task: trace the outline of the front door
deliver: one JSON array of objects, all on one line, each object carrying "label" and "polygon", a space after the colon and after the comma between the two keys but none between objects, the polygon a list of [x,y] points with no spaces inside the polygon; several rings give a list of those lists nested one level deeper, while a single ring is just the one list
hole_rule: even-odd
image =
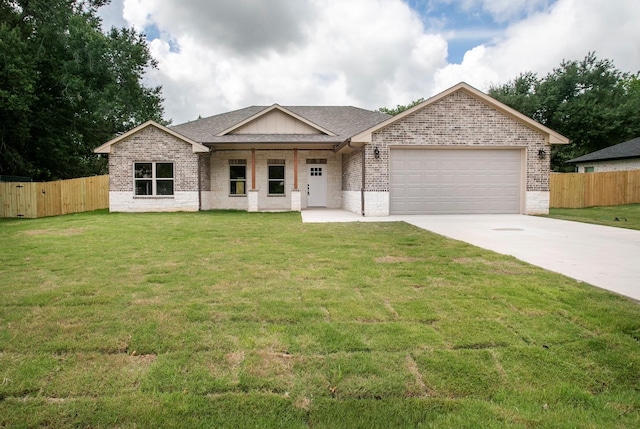
[{"label": "front door", "polygon": [[327,182],[326,171],[327,173],[326,165],[317,165],[309,165],[308,183],[307,186],[308,200],[307,207],[327,207]]}]

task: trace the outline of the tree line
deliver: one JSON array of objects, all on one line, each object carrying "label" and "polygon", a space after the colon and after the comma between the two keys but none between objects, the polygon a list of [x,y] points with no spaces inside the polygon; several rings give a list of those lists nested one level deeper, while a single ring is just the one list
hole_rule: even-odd
[{"label": "tree line", "polygon": [[93,149],[117,135],[149,119],[162,121],[163,113],[161,87],[147,87],[141,82],[146,70],[157,66],[148,49],[144,35],[128,28],[112,28],[104,33],[97,10],[109,0],[0,0],[0,175],[28,176],[36,180],[55,180],[106,173],[106,160],[93,154]]},{"label": "tree line", "polygon": [[[97,11],[110,0],[0,0],[0,175],[26,176],[36,180],[53,180],[107,173],[106,160],[94,154],[92,149],[149,119],[164,123],[162,88],[145,86],[142,80],[147,70],[158,67],[148,48],[145,36],[130,28],[112,28],[104,32]],[[552,168],[556,171],[569,171],[573,168],[565,163],[569,159],[640,136],[640,75],[619,71],[611,61],[598,59],[594,53],[590,53],[582,60],[563,61],[558,68],[542,77],[532,72],[524,72],[505,84],[490,86],[489,95],[571,139],[571,144],[553,147]],[[421,103],[423,98],[407,104],[378,110],[394,115]]]}]

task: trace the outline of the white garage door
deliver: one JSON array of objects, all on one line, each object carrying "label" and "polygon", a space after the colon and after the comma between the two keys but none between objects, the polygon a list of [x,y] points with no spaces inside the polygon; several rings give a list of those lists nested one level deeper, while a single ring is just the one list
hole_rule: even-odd
[{"label": "white garage door", "polygon": [[390,191],[390,209],[392,214],[441,214],[520,213],[522,150],[504,149],[471,150],[462,149],[391,149]]}]

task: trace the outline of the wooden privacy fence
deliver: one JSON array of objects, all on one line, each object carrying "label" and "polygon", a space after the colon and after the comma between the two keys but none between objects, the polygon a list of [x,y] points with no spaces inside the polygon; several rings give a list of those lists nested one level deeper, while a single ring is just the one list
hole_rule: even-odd
[{"label": "wooden privacy fence", "polygon": [[640,203],[640,170],[625,171],[590,173],[552,173],[550,179],[550,208],[580,208],[598,206],[609,206]]},{"label": "wooden privacy fence", "polygon": [[95,210],[109,207],[109,175],[98,176],[50,182],[0,182],[0,217],[36,218]]}]

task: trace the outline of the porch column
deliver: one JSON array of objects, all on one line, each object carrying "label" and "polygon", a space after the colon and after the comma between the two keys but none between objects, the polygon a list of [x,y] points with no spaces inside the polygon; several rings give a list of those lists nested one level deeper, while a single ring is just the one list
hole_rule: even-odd
[{"label": "porch column", "polygon": [[297,148],[294,148],[294,182],[293,189],[297,191],[298,189],[298,153]]},{"label": "porch column", "polygon": [[291,193],[291,211],[301,211],[301,194],[298,188],[298,155],[297,148],[294,148],[294,161],[293,165],[294,171],[294,180],[293,189]]},{"label": "porch column", "polygon": [[248,212],[257,212],[259,208],[258,199],[258,191],[256,188],[256,164],[255,149],[253,147],[251,157],[251,173],[252,177],[251,184],[251,189],[247,192],[248,202]]},{"label": "porch column", "polygon": [[251,186],[251,190],[256,190],[256,163],[255,148],[252,149],[251,158],[251,169],[252,177]]}]

